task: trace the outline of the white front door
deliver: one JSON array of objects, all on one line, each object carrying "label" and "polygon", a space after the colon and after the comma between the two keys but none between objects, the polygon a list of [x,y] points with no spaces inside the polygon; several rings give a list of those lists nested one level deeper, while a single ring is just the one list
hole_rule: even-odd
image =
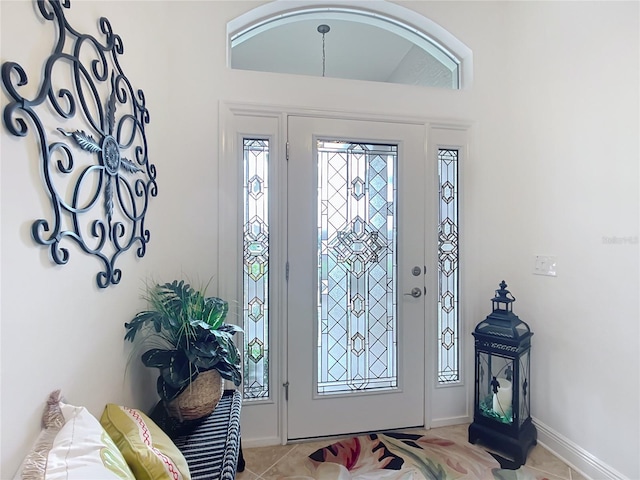
[{"label": "white front door", "polygon": [[424,235],[428,227],[434,232],[438,225],[428,225],[432,208],[425,204],[425,198],[437,198],[429,191],[434,169],[427,162],[425,125],[297,116],[288,117],[288,252],[287,337],[288,365],[287,440],[424,425],[425,391],[425,308],[434,298],[426,288],[425,265],[430,264],[425,252],[437,252],[437,245],[430,242],[434,235]]}]

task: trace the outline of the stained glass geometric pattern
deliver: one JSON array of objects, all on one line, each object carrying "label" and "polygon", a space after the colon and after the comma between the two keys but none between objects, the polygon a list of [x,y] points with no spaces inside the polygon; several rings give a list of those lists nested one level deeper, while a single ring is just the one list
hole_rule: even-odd
[{"label": "stained glass geometric pattern", "polygon": [[243,271],[243,304],[244,352],[243,397],[245,401],[258,400],[269,396],[269,371],[268,366],[269,354],[269,314],[268,290],[269,270],[269,227],[268,206],[269,200],[268,173],[269,141],[261,139],[243,139],[244,198]]},{"label": "stained glass geometric pattern", "polygon": [[439,188],[439,226],[438,271],[438,330],[440,334],[440,342],[438,350],[438,382],[442,384],[448,384],[460,381],[458,336],[459,328],[459,302],[458,229],[458,151],[453,149],[439,149],[438,154]]},{"label": "stained glass geometric pattern", "polygon": [[317,393],[323,395],[360,391],[397,388],[396,263],[396,195],[397,145],[362,144],[328,140],[318,140],[318,311],[318,364]]}]

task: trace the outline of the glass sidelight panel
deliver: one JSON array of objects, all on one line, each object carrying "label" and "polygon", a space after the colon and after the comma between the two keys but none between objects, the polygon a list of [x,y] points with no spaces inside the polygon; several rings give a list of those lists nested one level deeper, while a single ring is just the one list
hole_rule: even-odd
[{"label": "glass sidelight panel", "polygon": [[269,144],[268,140],[258,139],[244,139],[243,145],[244,171],[243,194],[244,200],[243,301],[244,353],[244,376],[243,395],[245,402],[269,396],[269,293],[268,289],[269,279],[269,218],[268,214],[269,194],[268,172]]},{"label": "glass sidelight panel", "polygon": [[458,150],[450,149],[439,149],[438,154],[439,188],[439,212],[438,289],[438,329],[440,336],[438,355],[438,381],[442,384],[454,383],[460,381],[458,335],[459,337],[459,301],[458,234]]},{"label": "glass sidelight panel", "polygon": [[318,387],[317,394],[328,394],[397,388],[397,261],[396,232],[397,222],[396,179],[398,150],[396,145],[363,144],[320,139],[317,143],[318,157],[318,273]]}]

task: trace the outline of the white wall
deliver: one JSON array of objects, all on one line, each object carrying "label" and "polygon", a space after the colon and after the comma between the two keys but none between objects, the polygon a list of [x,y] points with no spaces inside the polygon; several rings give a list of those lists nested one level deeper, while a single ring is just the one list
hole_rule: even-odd
[{"label": "white wall", "polygon": [[[217,242],[224,242],[224,230],[216,227],[218,101],[235,101],[468,120],[474,122],[472,156],[465,168],[464,238],[466,333],[490,311],[489,299],[503,278],[517,298],[514,311],[533,329],[532,416],[628,478],[639,478],[639,417],[638,244],[604,244],[603,237],[638,237],[638,4],[633,2],[401,2],[449,30],[474,51],[474,81],[472,90],[457,92],[406,86],[228,70],[225,66],[225,23],[262,2],[73,2],[69,18],[75,29],[94,31],[98,16],[106,16],[124,41],[123,69],[136,85],[144,89],[151,115],[148,133],[151,160],[158,168],[159,195],[151,204],[147,223],[152,235],[146,257],[138,260],[132,253],[121,257],[122,283],[103,291],[94,286],[96,262],[75,249],[67,267],[52,267],[44,250],[33,244],[27,232],[32,221],[45,215],[48,206],[35,165],[34,140],[14,138],[2,130],[1,189],[2,264],[1,385],[2,478],[10,477],[38,430],[38,419],[47,393],[60,386],[70,401],[85,404],[97,415],[106,401],[129,402],[146,409],[153,401],[150,375],[141,368],[132,378],[123,376],[127,353],[121,325],[143,306],[138,294],[146,275],[168,280],[184,274],[205,279],[216,273]],[[15,61],[27,67],[30,81],[37,83],[41,61],[50,51],[49,37],[29,2],[0,2],[2,34],[1,59]],[[557,278],[533,276],[534,254],[557,254],[560,270]],[[224,271],[215,278],[224,290]]]},{"label": "white wall", "polygon": [[[505,191],[506,215],[517,220],[518,229],[504,239],[505,262],[502,266],[520,300],[515,306],[534,329],[533,398],[534,417],[630,478],[640,478],[638,462],[640,418],[639,375],[638,245],[639,185],[639,55],[638,4],[605,2],[552,2],[543,4],[513,3],[513,19],[507,32],[511,39],[506,52],[510,67],[506,74],[510,84],[508,95],[511,123],[504,149],[504,162],[513,165],[510,187]],[[553,254],[558,256],[558,278],[530,275],[533,254]],[[613,236],[630,243],[615,244],[607,243]]]},{"label": "white wall", "polygon": [[[149,409],[155,400],[155,371],[142,367],[138,359],[133,359],[128,377],[124,373],[130,349],[124,342],[124,323],[145,306],[140,297],[147,276],[164,282],[185,276],[205,280],[216,274],[215,162],[215,126],[206,122],[216,115],[215,100],[204,98],[193,85],[183,90],[186,72],[172,69],[173,44],[191,36],[188,28],[171,33],[168,3],[152,2],[73,2],[66,15],[72,27],[100,38],[98,17],[108,17],[115,32],[121,35],[125,50],[119,61],[134,87],[143,89],[151,119],[147,127],[150,161],[158,167],[158,197],[152,198],[145,224],[152,234],[145,257],[137,258],[134,248],[119,257],[117,265],[124,272],[120,284],[101,291],[94,280],[101,264],[69,242],[70,260],[64,267],[51,264],[46,249],[35,244],[30,237],[31,222],[39,218],[51,218],[50,207],[39,172],[35,137],[13,138],[2,126],[1,177],[2,276],[1,305],[1,479],[11,478],[39,429],[40,418],[48,393],[60,387],[69,402],[86,406],[99,417],[106,402],[126,403]],[[52,50],[55,35],[51,22],[44,22],[31,1],[1,2],[1,60],[21,63],[29,76],[29,88],[39,86],[43,63]],[[46,124],[51,141],[55,140],[55,128],[61,125],[59,120]],[[192,102],[198,111],[182,116],[182,105]],[[197,66],[188,66],[188,74],[200,79]],[[9,100],[3,92],[2,109]]]}]

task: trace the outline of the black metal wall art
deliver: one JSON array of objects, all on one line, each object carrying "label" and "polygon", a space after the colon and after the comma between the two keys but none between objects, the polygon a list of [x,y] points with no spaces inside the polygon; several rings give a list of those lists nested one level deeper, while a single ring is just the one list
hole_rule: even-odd
[{"label": "black metal wall art", "polygon": [[[96,277],[99,288],[120,283],[122,271],[114,265],[119,256],[135,244],[137,257],[144,257],[151,233],[145,228],[145,218],[150,198],[157,196],[156,167],[149,162],[145,126],[150,121],[143,90],[135,90],[121,68],[118,57],[125,51],[121,37],[113,32],[110,22],[102,16],[99,21],[99,28],[104,37],[104,43],[90,35],[81,33],[71,28],[63,12],[70,7],[70,0],[38,0],[37,6],[44,19],[52,22],[55,28],[53,53],[44,62],[42,82],[33,98],[24,98],[21,94],[28,82],[26,71],[16,62],[4,62],[1,73],[2,82],[11,100],[3,111],[4,124],[11,134],[21,137],[28,136],[28,121],[33,125],[40,153],[39,168],[52,208],[50,219],[39,219],[32,223],[31,234],[36,243],[48,247],[52,261],[60,265],[66,264],[71,256],[65,243],[74,242],[86,253],[99,259],[102,266]],[[57,128],[48,127],[53,122]]]}]

